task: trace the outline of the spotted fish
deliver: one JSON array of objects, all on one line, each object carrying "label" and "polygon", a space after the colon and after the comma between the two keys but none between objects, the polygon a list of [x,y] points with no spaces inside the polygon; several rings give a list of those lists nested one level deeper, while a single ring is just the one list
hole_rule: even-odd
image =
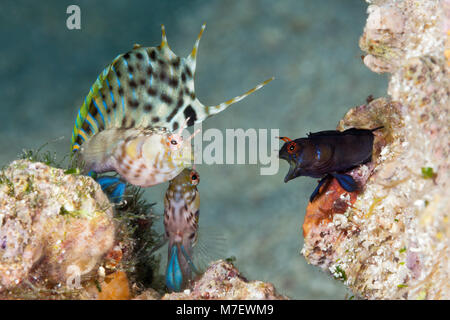
[{"label": "spotted fish", "polygon": [[71,140],[72,148],[76,153],[86,172],[100,173],[110,171],[118,172],[127,182],[144,187],[154,185],[172,179],[190,164],[187,143],[177,149],[179,153],[175,155],[165,147],[173,142],[173,133],[185,123],[190,126],[224,110],[232,104],[239,101],[268,83],[272,78],[258,85],[244,94],[214,106],[204,106],[195,95],[194,80],[198,47],[205,25],[203,25],[190,55],[185,58],[178,57],[171,50],[167,41],[164,26],[162,26],[162,41],[158,47],[144,47],[137,45],[129,52],[118,56],[103,71],[92,86],[81,107],[77,116]]},{"label": "spotted fish", "polygon": [[192,169],[184,169],[175,179],[171,180],[165,195],[164,205],[164,217],[165,237],[169,241],[168,250],[168,263],[166,271],[166,284],[169,289],[173,291],[180,291],[187,283],[192,276],[193,272],[198,272],[192,260],[193,248],[197,242],[198,236],[198,226],[200,202],[200,197],[197,189],[200,179],[198,172]]}]

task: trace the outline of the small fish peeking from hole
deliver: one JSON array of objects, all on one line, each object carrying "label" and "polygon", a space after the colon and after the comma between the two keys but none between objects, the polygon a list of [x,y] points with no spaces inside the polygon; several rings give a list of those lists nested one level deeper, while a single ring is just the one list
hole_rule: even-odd
[{"label": "small fish peeking from hole", "polygon": [[200,179],[198,172],[193,169],[184,169],[176,178],[170,181],[169,186],[166,192],[164,202],[164,219],[165,237],[168,242],[168,262],[166,272],[166,285],[169,290],[174,291],[179,291],[186,286],[188,282],[192,277],[193,273],[199,273],[192,259],[193,247],[196,245],[198,237],[198,227],[200,203],[200,196],[197,189]]},{"label": "small fish peeking from hole", "polygon": [[291,180],[299,176],[307,176],[315,178],[321,178],[318,185],[310,197],[310,203],[318,196],[322,186],[326,187],[333,177],[338,181],[342,188],[349,192],[353,192],[358,190],[358,186],[355,180],[349,175],[344,173],[360,165],[371,161],[373,148],[374,136],[373,132],[382,128],[382,126],[372,129],[363,129],[351,128],[341,132],[334,130],[311,133],[305,138],[300,138],[293,140],[286,137],[279,137],[285,142],[279,152],[279,158],[288,161],[290,168],[284,180],[286,183]]}]

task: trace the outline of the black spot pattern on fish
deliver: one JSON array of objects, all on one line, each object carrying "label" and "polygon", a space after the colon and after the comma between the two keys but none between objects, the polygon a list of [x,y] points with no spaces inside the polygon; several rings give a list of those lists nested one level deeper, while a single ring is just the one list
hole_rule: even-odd
[{"label": "black spot pattern on fish", "polygon": [[186,65],[185,71],[188,77],[191,78],[192,78],[192,74],[191,69],[187,66]]},{"label": "black spot pattern on fish", "polygon": [[149,56],[152,61],[155,61],[156,59],[156,54],[155,50],[150,50],[150,52]]},{"label": "black spot pattern on fish", "polygon": [[170,105],[170,103],[171,105],[173,101],[171,97],[164,93],[162,93],[160,97],[161,99],[161,100]]},{"label": "black spot pattern on fish", "polygon": [[189,105],[184,109],[183,113],[186,119],[187,118],[189,117],[189,120],[187,124],[188,126],[192,126],[195,122],[197,119],[197,115],[195,111],[192,107],[193,106]]},{"label": "black spot pattern on fish", "polygon": [[153,108],[153,106],[149,103],[147,103],[144,107],[145,112],[151,112]]},{"label": "black spot pattern on fish", "polygon": [[[195,61],[198,48],[198,40],[190,55],[185,58],[178,57],[170,49],[164,37],[160,47],[148,47],[134,46],[132,50],[115,58],[100,74],[92,86],[78,114],[72,135],[72,149],[77,151],[85,140],[103,130],[113,128],[128,128],[135,124],[146,128],[158,125],[159,127],[172,130],[179,127],[184,118],[190,117],[189,126],[223,110],[233,103],[233,99],[210,108],[203,106],[196,97],[194,90]],[[248,92],[254,92],[255,88]],[[95,121],[90,120],[91,116]]]},{"label": "black spot pattern on fish", "polygon": [[180,59],[178,56],[177,58],[171,61],[172,66],[177,69],[179,68],[180,64]]},{"label": "black spot pattern on fish", "polygon": [[147,90],[147,93],[151,96],[156,96],[157,94],[157,90],[151,87],[150,86]]},{"label": "black spot pattern on fish", "polygon": [[184,99],[183,99],[182,95],[181,95],[178,100],[176,108],[178,112],[179,107],[180,109],[181,107],[184,103]]},{"label": "black spot pattern on fish", "polygon": [[168,84],[173,88],[176,88],[177,87],[179,82],[178,79],[174,78],[172,78],[168,80]]},{"label": "black spot pattern on fish", "polygon": [[137,85],[135,81],[134,80],[130,80],[129,83],[130,87],[135,88],[137,87]]}]

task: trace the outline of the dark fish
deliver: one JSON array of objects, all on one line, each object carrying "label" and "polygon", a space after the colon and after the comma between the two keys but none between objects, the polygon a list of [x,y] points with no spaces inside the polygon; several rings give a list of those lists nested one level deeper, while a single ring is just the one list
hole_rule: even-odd
[{"label": "dark fish", "polygon": [[284,137],[279,138],[285,142],[279,152],[279,157],[289,162],[290,166],[289,171],[284,180],[286,182],[300,176],[307,176],[315,178],[322,178],[310,198],[311,203],[318,194],[321,186],[325,183],[330,181],[332,177],[336,178],[342,187],[349,192],[357,191],[358,186],[352,177],[345,172],[357,166],[371,161],[372,155],[374,136],[373,132],[384,127],[378,127],[374,129],[362,129],[352,128],[341,132],[336,130],[324,131],[309,134],[307,138],[301,138],[294,140]]}]

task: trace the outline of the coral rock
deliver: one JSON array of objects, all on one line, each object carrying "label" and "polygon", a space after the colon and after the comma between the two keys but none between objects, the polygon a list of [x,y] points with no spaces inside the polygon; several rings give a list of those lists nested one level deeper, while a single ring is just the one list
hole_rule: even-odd
[{"label": "coral rock", "polygon": [[97,183],[89,177],[64,174],[63,170],[53,168],[38,162],[19,160],[13,162],[0,173],[0,292],[16,288],[23,282],[35,284],[39,282],[56,286],[80,287],[80,278],[91,273],[103,257],[112,248],[115,229],[112,210],[108,200]]},{"label": "coral rock", "polygon": [[403,1],[375,0],[369,8],[369,18],[359,45],[372,57],[367,59],[378,64],[366,63],[374,72],[387,71],[392,73],[388,89],[389,99],[381,98],[349,111],[337,128],[344,129],[351,126],[369,128],[380,125],[385,126],[375,138],[372,164],[362,172],[363,188],[354,201],[351,194],[345,213],[337,209],[335,203],[341,195],[341,190],[334,184],[330,185],[330,199],[317,199],[317,204],[310,204],[305,220],[305,243],[302,251],[309,262],[322,268],[344,283],[359,297],[371,299],[450,299],[449,275],[450,271],[449,259],[450,255],[449,244],[450,230],[448,213],[450,208],[449,117],[450,93],[449,68],[445,45],[450,24],[449,1]]},{"label": "coral rock", "polygon": [[259,281],[248,281],[240,275],[238,270],[232,264],[222,260],[220,260],[211,264],[204,274],[193,284],[191,289],[188,289],[183,292],[173,293],[167,294],[163,296],[162,300],[176,300],[199,299],[234,299],[238,300],[259,299],[287,299],[286,297],[278,294],[272,284]]}]

